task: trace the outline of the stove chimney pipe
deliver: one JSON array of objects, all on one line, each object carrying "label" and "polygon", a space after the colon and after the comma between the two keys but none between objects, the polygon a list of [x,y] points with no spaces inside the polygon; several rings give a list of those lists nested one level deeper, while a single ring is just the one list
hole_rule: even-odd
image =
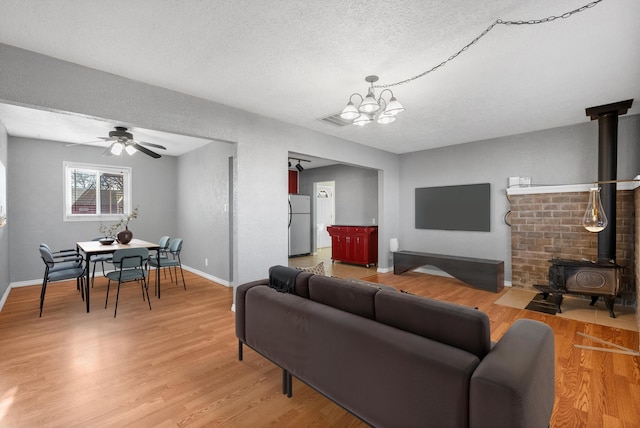
[{"label": "stove chimney pipe", "polygon": [[[633,99],[615,103],[587,108],[585,113],[593,120],[597,119],[599,125],[598,144],[598,181],[604,181],[617,180],[617,146],[618,116],[626,113],[633,103]],[[598,261],[606,261],[615,262],[616,258],[616,183],[602,183],[601,188],[601,200],[609,222],[608,227],[598,233]]]}]

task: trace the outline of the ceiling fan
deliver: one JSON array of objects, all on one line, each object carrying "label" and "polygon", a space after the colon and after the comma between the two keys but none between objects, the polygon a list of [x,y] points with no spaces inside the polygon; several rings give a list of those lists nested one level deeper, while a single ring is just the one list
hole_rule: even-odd
[{"label": "ceiling fan", "polygon": [[143,146],[148,146],[164,150],[166,150],[166,147],[157,144],[140,141],[134,139],[132,134],[128,132],[126,127],[116,126],[114,131],[109,131],[109,137],[97,137],[108,142],[112,142],[102,155],[106,156],[115,155],[120,155],[124,149],[131,156],[137,151],[139,151],[154,158],[160,158],[161,155]]}]

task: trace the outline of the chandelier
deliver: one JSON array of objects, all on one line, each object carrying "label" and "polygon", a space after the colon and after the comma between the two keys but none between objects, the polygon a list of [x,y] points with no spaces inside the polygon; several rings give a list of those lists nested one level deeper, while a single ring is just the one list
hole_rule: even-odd
[{"label": "chandelier", "polygon": [[[474,45],[497,25],[513,26],[534,25],[550,23],[558,19],[566,19],[571,17],[575,14],[583,12],[599,4],[602,0],[592,0],[591,2],[571,11],[566,12],[560,15],[551,15],[542,19],[519,20],[508,20],[496,19],[480,34],[462,48],[445,60],[418,75],[396,82],[383,85],[374,85],[378,80],[378,76],[372,75],[366,77],[365,81],[370,84],[367,95],[363,97],[357,93],[351,95],[347,104],[339,116],[343,119],[351,122],[355,125],[363,126],[375,121],[380,124],[388,124],[394,122],[398,113],[404,111],[403,107],[394,96],[392,91],[387,88],[408,83],[425,76],[444,66]],[[354,96],[360,97],[360,103],[357,108],[352,101]],[[375,97],[374,87],[383,89],[378,98]],[[391,95],[387,102],[383,96],[388,91]]]},{"label": "chandelier", "polygon": [[[351,95],[347,104],[340,115],[341,119],[352,120],[354,125],[363,126],[375,121],[380,124],[388,124],[396,121],[396,115],[404,110],[403,106],[397,100],[390,89],[384,89],[376,99],[373,83],[378,82],[378,76],[370,75],[364,79],[370,84],[367,95],[364,97],[357,93]],[[357,108],[353,102],[354,95],[360,98],[360,103]],[[388,92],[390,95],[388,101],[382,97]]]}]

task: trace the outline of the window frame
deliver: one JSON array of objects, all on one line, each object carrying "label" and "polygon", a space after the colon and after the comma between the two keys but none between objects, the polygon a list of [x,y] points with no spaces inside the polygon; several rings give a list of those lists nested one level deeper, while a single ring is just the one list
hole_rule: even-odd
[{"label": "window frame", "polygon": [[[65,161],[64,160],[62,169],[63,175],[64,198],[63,213],[63,221],[68,222],[101,221],[119,221],[125,216],[130,214],[132,209],[132,168],[130,167],[105,165]],[[105,173],[112,174],[123,174],[123,188],[124,198],[123,213],[117,214],[73,214],[72,209],[73,201],[71,189],[71,184],[68,180],[70,175],[69,171],[73,169],[78,169],[88,171],[93,171],[97,174],[101,174]],[[101,182],[98,175],[97,183]],[[100,204],[96,201],[97,208]]]}]

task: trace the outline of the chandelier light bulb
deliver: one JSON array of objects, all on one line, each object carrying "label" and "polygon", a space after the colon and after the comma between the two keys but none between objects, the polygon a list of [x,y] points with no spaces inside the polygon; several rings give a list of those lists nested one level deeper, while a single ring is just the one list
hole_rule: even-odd
[{"label": "chandelier light bulb", "polygon": [[347,120],[351,120],[355,119],[360,116],[360,112],[358,110],[354,105],[353,102],[349,101],[343,110],[340,116],[343,119]]},{"label": "chandelier light bulb", "polygon": [[357,126],[363,126],[369,124],[372,120],[370,116],[366,114],[362,113],[364,114],[360,114],[360,116],[354,120],[353,124]]},{"label": "chandelier light bulb", "polygon": [[132,155],[136,153],[137,151],[137,149],[132,145],[126,145],[125,150],[129,155]]},{"label": "chandelier light bulb", "polygon": [[377,123],[382,124],[388,124],[393,122],[396,121],[396,117],[392,114],[388,114],[385,109],[385,111],[380,114],[377,119]]},{"label": "chandelier light bulb", "polygon": [[404,111],[404,107],[397,100],[394,96],[392,96],[385,110],[385,113],[394,116],[403,111]]},{"label": "chandelier light bulb", "polygon": [[380,106],[376,100],[372,89],[369,89],[369,93],[367,95],[364,99],[359,107],[359,111],[363,113],[373,113],[377,112],[380,108]]}]

